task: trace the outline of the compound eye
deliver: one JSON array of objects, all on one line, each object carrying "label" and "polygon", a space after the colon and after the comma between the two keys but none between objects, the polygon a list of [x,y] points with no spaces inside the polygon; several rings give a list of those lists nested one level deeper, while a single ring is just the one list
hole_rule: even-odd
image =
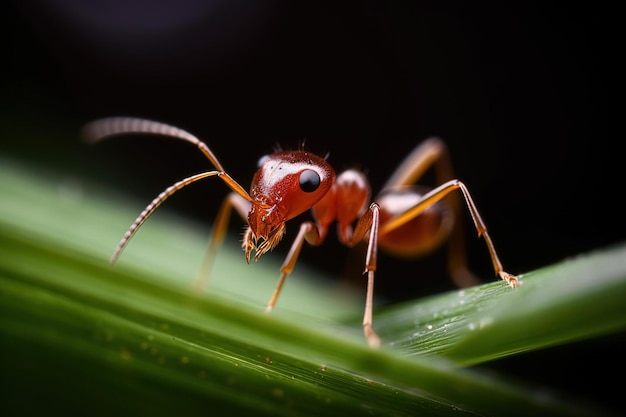
[{"label": "compound eye", "polygon": [[307,169],[300,173],[299,182],[300,187],[303,192],[310,193],[315,191],[320,187],[321,179],[318,173],[315,170]]}]

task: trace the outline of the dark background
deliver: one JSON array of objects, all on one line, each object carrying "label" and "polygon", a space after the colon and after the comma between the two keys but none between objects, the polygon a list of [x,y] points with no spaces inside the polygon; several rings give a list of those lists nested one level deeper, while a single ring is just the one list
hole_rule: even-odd
[{"label": "dark background", "polygon": [[[147,203],[173,181],[210,167],[199,152],[185,144],[150,137],[111,141],[89,148],[77,139],[81,125],[94,118],[115,115],[147,117],[181,126],[208,142],[230,174],[247,187],[259,157],[273,150],[276,144],[295,149],[304,138],[308,149],[326,155],[338,171],[358,166],[367,172],[375,193],[404,156],[420,141],[434,134],[448,142],[457,175],[470,188],[507,270],[518,274],[626,240],[621,199],[623,175],[617,170],[622,139],[614,114],[618,76],[617,61],[623,50],[613,11],[600,3],[562,6],[531,2],[513,5],[477,5],[472,2],[446,2],[322,1],[112,1],[95,4],[78,0],[38,1],[9,2],[2,17],[4,36],[0,152],[107,182]],[[545,374],[576,392],[587,392],[589,380],[601,379],[596,364],[585,361],[586,354],[609,358],[620,355],[622,343],[610,338],[504,361],[498,364],[537,381],[536,369],[551,367]],[[381,255],[376,292],[381,299],[405,299],[453,288],[446,276],[443,251],[426,260],[408,262]],[[209,181],[181,192],[167,202],[169,207],[210,224],[227,188]],[[345,275],[346,260],[362,262],[354,253],[338,245],[333,235],[322,247],[304,249],[300,260],[320,267],[331,276]],[[472,269],[485,278],[492,274],[487,252],[473,229],[466,230]],[[596,395],[603,400],[612,401],[608,384]],[[290,243],[282,243],[275,256],[283,256]],[[297,230],[297,222],[290,223],[288,239]],[[242,222],[233,221],[232,230],[239,232]]]}]

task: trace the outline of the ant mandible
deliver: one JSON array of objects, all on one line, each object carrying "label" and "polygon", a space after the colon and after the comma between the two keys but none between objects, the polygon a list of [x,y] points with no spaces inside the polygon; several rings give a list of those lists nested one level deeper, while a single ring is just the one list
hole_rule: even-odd
[{"label": "ant mandible", "polygon": [[[364,272],[367,276],[367,287],[363,321],[364,334],[370,346],[377,347],[381,342],[372,328],[373,289],[378,247],[398,256],[415,256],[425,254],[449,239],[449,255],[448,264],[452,277],[458,285],[467,286],[477,281],[467,269],[460,223],[462,219],[459,196],[451,192],[460,190],[479,236],[484,238],[497,276],[514,288],[520,283],[515,276],[504,271],[490,237],[466,186],[452,175],[452,168],[445,144],[435,137],[418,145],[405,159],[386,183],[374,202],[370,203],[371,190],[365,174],[352,168],[336,176],[334,169],[325,159],[304,150],[277,151],[260,159],[249,193],[227,173],[209,147],[189,132],[160,122],[128,117],[99,119],[86,125],[82,134],[87,141],[94,142],[113,136],[135,133],[161,135],[193,143],[209,160],[216,169],[187,177],[167,188],[145,208],[123,236],[111,259],[112,264],[116,261],[131,237],[156,208],[177,191],[197,181],[214,176],[218,177],[232,190],[221,205],[216,218],[208,251],[197,284],[203,286],[219,246],[225,236],[232,209],[249,222],[241,243],[248,264],[253,250],[255,261],[278,244],[285,232],[287,221],[311,208],[314,221],[304,221],[280,269],[281,274],[276,288],[267,305],[266,312],[274,308],[285,280],[293,269],[304,241],[314,246],[322,244],[332,223],[338,222],[338,237],[342,244],[352,247],[363,240],[367,241]],[[433,167],[440,185],[432,189],[414,185],[429,167]]]}]

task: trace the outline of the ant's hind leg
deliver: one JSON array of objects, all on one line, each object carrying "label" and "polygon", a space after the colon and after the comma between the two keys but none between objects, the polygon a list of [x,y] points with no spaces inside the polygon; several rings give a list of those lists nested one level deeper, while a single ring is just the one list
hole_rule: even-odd
[{"label": "ant's hind leg", "polygon": [[516,288],[519,284],[517,277],[504,271],[494,246],[489,235],[486,227],[480,216],[476,207],[465,185],[460,180],[451,180],[434,189],[423,196],[419,202],[408,210],[386,222],[381,228],[380,233],[385,234],[400,227],[421,214],[422,212],[447,196],[453,191],[457,190],[461,191],[479,237],[483,237],[487,246],[492,262],[495,273],[510,286]]},{"label": "ant's hind leg", "polygon": [[[383,190],[415,184],[430,167],[434,168],[437,185],[442,184],[455,178],[452,164],[447,147],[443,140],[435,137],[426,140],[418,145],[404,160],[398,167],[386,183]],[[453,214],[453,223],[448,240],[448,271],[454,283],[460,287],[468,287],[480,284],[480,280],[469,270],[466,253],[464,230],[464,219],[460,195],[453,193],[448,195],[443,199]]]}]

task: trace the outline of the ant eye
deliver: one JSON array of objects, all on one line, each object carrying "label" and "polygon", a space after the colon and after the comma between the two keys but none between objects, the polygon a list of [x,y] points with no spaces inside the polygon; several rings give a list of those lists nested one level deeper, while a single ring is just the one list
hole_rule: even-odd
[{"label": "ant eye", "polygon": [[257,162],[257,168],[259,168],[269,159],[269,155],[263,155]]},{"label": "ant eye", "polygon": [[301,190],[308,193],[313,192],[317,190],[320,184],[321,180],[319,175],[316,171],[309,169],[305,169],[307,170],[302,171],[299,178],[299,183]]}]

